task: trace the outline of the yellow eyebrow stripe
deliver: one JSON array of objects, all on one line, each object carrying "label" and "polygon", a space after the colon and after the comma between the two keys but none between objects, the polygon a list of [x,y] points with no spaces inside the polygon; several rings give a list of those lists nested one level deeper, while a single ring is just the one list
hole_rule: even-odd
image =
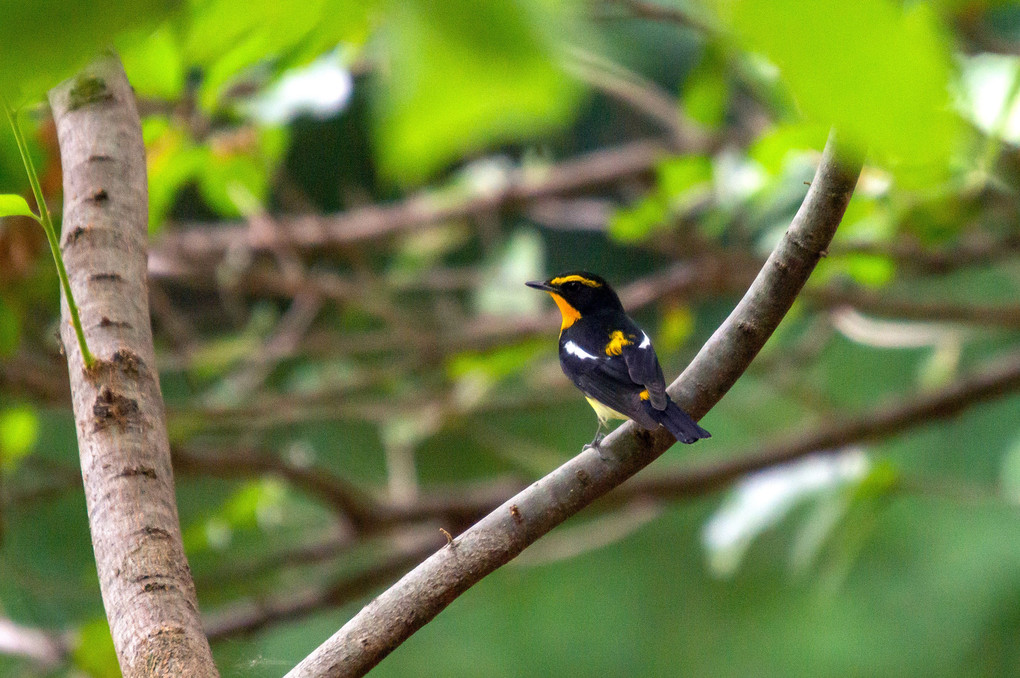
[{"label": "yellow eyebrow stripe", "polygon": [[559,277],[550,280],[549,285],[562,285],[571,282],[578,282],[591,287],[601,287],[601,283],[575,274],[576,275],[571,275]]}]

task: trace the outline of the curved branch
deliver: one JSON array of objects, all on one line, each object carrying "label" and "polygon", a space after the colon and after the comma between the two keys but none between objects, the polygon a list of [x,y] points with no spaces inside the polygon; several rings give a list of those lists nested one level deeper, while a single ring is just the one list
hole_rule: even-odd
[{"label": "curved branch", "polygon": [[90,527],[103,600],[122,672],[126,676],[217,676],[199,615],[196,594],[181,540],[163,403],[155,365],[146,280],[147,200],[145,153],[133,92],[116,57],[103,57],[49,93],[57,129],[64,177],[63,255],[88,339],[97,360],[86,372],[63,302],[61,332],[66,352]]},{"label": "curved branch", "polygon": [[[507,562],[547,532],[648,465],[676,441],[662,428],[655,432],[640,431],[629,421],[605,438],[599,451],[589,448],[502,505],[444,547],[371,602],[334,635],[287,674],[289,678],[309,678],[323,676],[361,676],[479,580]],[[671,396],[694,417],[701,417],[724,395],[756,355],[794,301],[833,236],[851,196],[860,171],[860,161],[837,158],[836,139],[830,136],[814,181],[794,221],[741,302],[670,389]]]},{"label": "curved branch", "polygon": [[[590,510],[612,511],[626,505],[648,506],[650,501],[676,501],[717,491],[749,473],[789,462],[820,451],[841,449],[853,444],[885,439],[937,421],[957,416],[972,407],[1020,392],[1020,353],[1015,353],[974,370],[938,392],[880,404],[849,419],[824,424],[815,429],[742,450],[725,459],[691,467],[641,474],[599,500]],[[266,600],[235,603],[211,615],[205,625],[212,641],[259,629],[283,619],[295,618],[351,602],[434,551],[434,541],[429,541],[418,556],[397,553],[374,563],[369,571],[345,576],[318,588],[276,593]],[[412,503],[381,508],[384,524],[406,530],[414,529],[427,538],[436,539],[435,524],[452,525],[468,524],[500,506],[508,495],[524,489],[516,480],[499,483],[436,491],[420,496]],[[221,576],[231,580],[262,575],[274,569],[337,559],[357,539],[332,536],[325,540],[279,553],[263,561],[232,568]],[[916,481],[905,477],[900,484],[906,489],[926,489]]]}]

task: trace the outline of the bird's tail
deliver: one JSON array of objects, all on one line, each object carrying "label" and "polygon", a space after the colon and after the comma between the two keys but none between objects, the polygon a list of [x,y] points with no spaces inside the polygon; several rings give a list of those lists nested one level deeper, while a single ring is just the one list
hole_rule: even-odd
[{"label": "bird's tail", "polygon": [[667,407],[663,410],[657,410],[647,401],[643,401],[646,410],[652,417],[656,421],[663,426],[679,441],[686,444],[693,443],[699,439],[711,437],[710,433],[699,425],[685,412],[671,400],[668,400]]}]

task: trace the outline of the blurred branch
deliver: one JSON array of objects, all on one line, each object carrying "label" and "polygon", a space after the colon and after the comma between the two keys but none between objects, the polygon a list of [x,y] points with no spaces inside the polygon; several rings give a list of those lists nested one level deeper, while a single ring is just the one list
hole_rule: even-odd
[{"label": "blurred branch", "polygon": [[835,256],[849,254],[863,254],[891,258],[903,267],[923,273],[934,274],[946,274],[967,266],[985,265],[1020,255],[1020,233],[1007,234],[1000,238],[972,238],[950,246],[927,248],[912,240],[900,240],[892,242],[843,243],[833,246],[831,254]]},{"label": "blurred branch", "polygon": [[698,16],[675,6],[668,6],[645,0],[608,0],[609,4],[617,6],[633,17],[655,21],[661,21],[671,23],[709,35],[714,34],[717,30],[709,22]]},{"label": "blurred branch", "polygon": [[338,578],[333,584],[311,587],[299,592],[291,591],[261,599],[256,599],[234,604],[207,617],[205,627],[208,637],[213,641],[240,634],[252,633],[273,623],[301,617],[325,608],[336,607],[366,594],[389,581],[396,575],[417,563],[435,551],[445,540],[437,529],[428,534],[407,535],[393,540],[404,542],[394,547],[388,555],[373,564],[367,570]]},{"label": "blurred branch", "polygon": [[572,58],[566,62],[567,70],[580,79],[635,109],[666,130],[676,151],[682,153],[697,149],[710,153],[719,141],[683,114],[679,101],[662,90],[654,83],[625,68],[584,50],[578,49],[572,51]]},{"label": "blurred branch", "polygon": [[465,218],[489,212],[515,209],[532,201],[594,188],[630,177],[648,174],[667,152],[659,142],[638,141],[611,149],[599,151],[538,170],[519,169],[509,173],[502,187],[458,199],[449,195],[421,194],[387,206],[370,206],[327,217],[305,216],[279,217],[276,221],[278,228],[255,234],[248,224],[189,225],[166,231],[153,246],[149,262],[150,275],[157,279],[175,277],[186,274],[191,262],[218,260],[229,250],[245,247],[255,251],[270,251],[282,242],[298,250],[340,247],[383,238],[432,224]]},{"label": "blurred branch", "polygon": [[15,355],[0,362],[0,388],[4,388],[4,393],[13,395],[23,393],[46,403],[66,405],[69,388],[65,366],[58,363],[49,356],[36,355],[23,350]]},{"label": "blurred branch", "polygon": [[246,477],[256,477],[266,474],[278,475],[294,486],[300,488],[317,497],[343,514],[351,521],[353,527],[360,530],[377,521],[376,512],[370,499],[357,488],[341,478],[315,467],[300,467],[269,454],[247,449],[218,450],[213,454],[201,454],[175,446],[171,449],[174,467],[181,472],[229,478]]},{"label": "blurred branch", "polygon": [[825,308],[850,307],[873,315],[911,320],[922,320],[961,323],[1012,330],[1020,330],[1020,305],[984,305],[910,299],[896,299],[883,294],[859,288],[830,288],[807,289],[804,296],[811,304]]},{"label": "blurred branch", "polygon": [[35,661],[42,670],[53,670],[69,661],[73,650],[73,639],[70,634],[54,632],[20,625],[10,619],[0,618],[0,654],[23,657]]},{"label": "blurred branch", "polygon": [[[416,365],[431,364],[447,356],[466,350],[485,350],[516,339],[520,340],[546,332],[559,316],[558,311],[551,309],[545,313],[526,317],[504,318],[485,316],[404,338],[386,330],[347,334],[338,338],[334,331],[310,332],[301,346],[278,352],[268,351],[266,357],[277,359],[299,355],[329,355],[364,356],[398,352],[403,359],[413,356]],[[697,257],[674,264],[620,288],[621,299],[630,310],[637,310],[666,297],[697,299],[716,294],[737,294],[747,287],[761,261],[749,255],[707,252]],[[469,288],[477,281],[478,271],[453,269],[438,269],[431,272],[427,287],[456,290]],[[340,300],[353,299],[359,293],[354,282],[329,275],[335,280],[326,296]],[[188,368],[188,358],[179,358],[164,366],[169,369],[180,370]],[[267,273],[263,280],[283,285],[282,276]],[[316,276],[289,290],[296,292],[305,284],[316,286]],[[230,416],[230,411],[216,410],[215,415]],[[398,289],[403,289],[404,282],[394,282]]]},{"label": "blurred branch", "polygon": [[791,461],[818,451],[838,449],[852,444],[882,439],[911,428],[950,418],[975,405],[1020,392],[1020,352],[989,364],[940,391],[915,398],[880,405],[852,419],[834,422],[804,433],[736,454],[732,458],[692,469],[640,476],[623,488],[617,500],[621,501],[633,495],[673,499],[701,494],[717,489],[748,473]]},{"label": "blurred branch", "polygon": [[[656,459],[675,442],[666,430],[639,431],[630,423],[625,423],[604,440],[600,449],[589,448],[502,505],[415,568],[365,608],[289,673],[290,678],[326,676],[361,676],[479,580],[513,558],[534,541]],[[756,355],[790,307],[836,231],[860,173],[860,162],[837,157],[836,139],[831,135],[814,180],[794,221],[741,302],[669,390],[675,401],[698,419],[724,395]]]}]

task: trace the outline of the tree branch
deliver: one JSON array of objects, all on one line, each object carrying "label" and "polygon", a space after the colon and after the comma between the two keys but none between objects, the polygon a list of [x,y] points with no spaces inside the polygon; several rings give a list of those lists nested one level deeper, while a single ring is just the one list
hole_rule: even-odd
[{"label": "tree branch", "polygon": [[[591,509],[608,512],[637,501],[644,505],[657,500],[674,501],[718,491],[746,474],[791,461],[823,450],[837,450],[853,444],[878,440],[957,415],[974,406],[1020,392],[1020,352],[981,367],[938,392],[884,403],[846,420],[826,424],[807,432],[782,438],[732,454],[729,458],[691,467],[641,474],[603,497]],[[419,560],[408,554],[393,553],[371,566],[370,571],[345,576],[326,586],[277,594],[269,599],[234,604],[212,614],[205,624],[212,640],[217,640],[263,628],[277,621],[294,618],[348,603]],[[414,530],[426,540],[435,538],[436,523],[452,530],[475,521],[502,504],[507,496],[523,490],[525,485],[517,480],[428,491],[410,504],[380,505],[380,524],[393,529]],[[233,568],[223,575],[231,580],[262,575],[279,567],[304,565],[335,559],[363,536],[334,537],[277,554],[261,562]],[[925,486],[907,477],[901,482],[909,489]],[[432,553],[434,541],[425,541],[421,546],[427,549],[420,558]]]},{"label": "tree branch", "polygon": [[694,468],[642,476],[623,488],[619,501],[637,496],[649,496],[672,499],[702,494],[720,488],[749,473],[794,460],[818,451],[838,449],[852,444],[876,440],[896,434],[906,429],[954,416],[975,405],[1020,391],[1020,352],[982,368],[938,392],[903,401],[883,404],[851,419],[822,426],[816,429],[773,442],[763,447],[735,454],[732,458]]},{"label": "tree branch", "polygon": [[892,298],[886,293],[881,294],[859,288],[822,288],[810,290],[804,295],[811,304],[826,308],[852,307],[862,312],[877,316],[913,320],[951,322],[1020,331],[1020,305],[1012,304],[989,305],[985,304],[956,303],[936,300],[900,299]]},{"label": "tree branch", "polygon": [[41,669],[53,670],[70,659],[73,649],[73,642],[71,634],[61,633],[23,626],[9,619],[0,618],[0,654],[25,657],[37,663]]},{"label": "tree branch", "polygon": [[508,174],[506,184],[497,190],[468,196],[456,201],[448,196],[422,194],[387,206],[370,206],[326,217],[314,216],[281,217],[277,220],[278,228],[255,237],[248,224],[197,226],[166,232],[153,247],[150,260],[150,273],[158,277],[176,277],[181,273],[191,273],[186,263],[220,258],[229,249],[245,246],[258,251],[267,251],[284,244],[299,250],[346,246],[367,240],[385,237],[428,225],[512,207],[546,197],[567,194],[617,181],[622,178],[649,173],[667,152],[659,142],[639,141],[563,162],[536,172],[518,170]]},{"label": "tree branch", "polygon": [[95,367],[86,371],[63,303],[61,333],[67,357],[88,514],[103,600],[122,672],[126,676],[217,676],[208,643],[202,630],[195,591],[180,535],[163,404],[155,363],[146,285],[147,195],[145,152],[132,90],[116,57],[104,57],[50,92],[64,172],[63,253],[88,340],[97,358]]},{"label": "tree branch", "polygon": [[[652,462],[675,442],[665,429],[645,433],[628,422],[604,439],[600,451],[589,448],[502,505],[444,547],[369,604],[332,637],[289,672],[288,678],[307,678],[323,676],[361,676],[479,580],[507,562],[548,531]],[[756,355],[794,301],[835,232],[851,196],[861,168],[857,160],[838,160],[835,137],[830,137],[814,180],[794,221],[741,302],[670,389],[671,396],[694,417],[700,417],[724,395]]]},{"label": "tree branch", "polygon": [[365,594],[385,583],[434,552],[438,545],[445,541],[439,531],[435,530],[428,534],[404,535],[405,544],[395,547],[392,551],[363,571],[342,577],[330,584],[312,587],[296,592],[292,591],[233,604],[211,615],[206,622],[206,628],[209,638],[214,641],[239,634],[252,633],[274,623],[302,617],[328,607],[336,607]]}]

